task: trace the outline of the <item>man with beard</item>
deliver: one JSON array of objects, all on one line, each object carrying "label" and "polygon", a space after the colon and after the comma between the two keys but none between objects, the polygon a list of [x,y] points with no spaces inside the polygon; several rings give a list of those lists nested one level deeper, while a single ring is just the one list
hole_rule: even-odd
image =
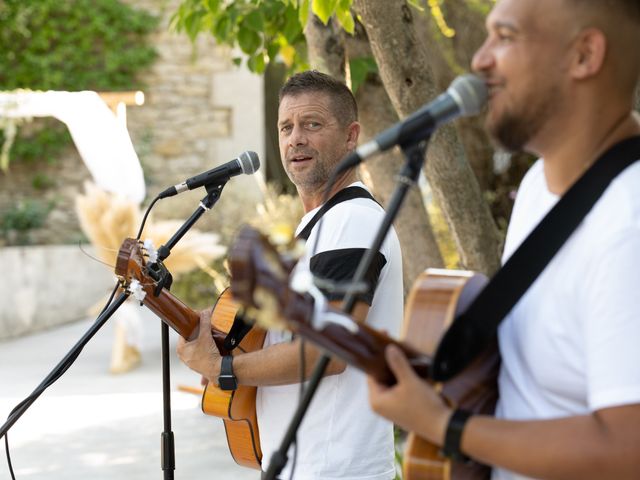
[{"label": "man with beard", "polygon": [[[331,172],[340,160],[356,147],[360,128],[354,96],[346,86],[325,74],[309,71],[291,77],[281,90],[278,117],[279,144],[283,166],[296,187],[306,213],[295,232],[298,237],[307,239],[307,252],[296,268],[308,268],[316,277],[339,283],[352,279],[364,253],[372,243],[385,212],[357,179],[353,169],[341,174],[331,189],[328,204],[339,198],[343,200],[324,212],[320,233],[316,221]],[[365,376],[354,368],[334,359],[330,363],[297,434],[297,447],[294,478],[304,480],[343,479],[392,480],[395,475],[393,425],[369,410]],[[286,431],[299,400],[300,380],[300,341],[280,332],[268,331],[263,350],[234,356],[231,374],[235,375],[238,384],[258,386],[256,404],[261,446],[263,453],[262,468],[266,470]],[[392,229],[376,257],[366,277],[370,290],[360,296],[353,313],[357,320],[394,335],[399,334],[403,305],[401,254],[397,236]],[[206,312],[201,315],[201,327],[198,339],[188,343],[180,340],[177,353],[187,365],[211,382],[217,382],[224,362],[210,336],[209,316]],[[320,351],[306,344],[304,362],[308,379]],[[344,296],[338,291],[323,291],[330,302],[339,307]],[[290,463],[282,473],[282,478],[290,478]]]},{"label": "man with beard", "polygon": [[[502,363],[499,379],[499,400],[495,417],[455,412],[439,398],[433,387],[416,376],[399,350],[390,347],[385,354],[399,382],[390,389],[370,379],[370,400],[375,411],[453,453],[462,454],[494,467],[493,479],[640,479],[640,306],[636,295],[640,279],[640,162],[635,162],[615,178],[595,205],[499,327],[498,336]],[[473,69],[485,78],[490,93],[486,125],[491,135],[504,149],[529,151],[540,157],[524,178],[519,189],[507,235],[503,260],[507,260],[554,204],[599,156],[621,141],[640,136],[640,122],[633,110],[634,93],[640,74],[640,2],[634,0],[499,0],[487,18],[488,37],[473,58]]]}]

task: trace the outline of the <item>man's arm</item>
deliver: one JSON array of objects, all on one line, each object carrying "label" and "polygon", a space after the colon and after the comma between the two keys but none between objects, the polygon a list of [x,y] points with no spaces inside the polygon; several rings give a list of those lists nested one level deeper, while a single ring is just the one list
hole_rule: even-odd
[{"label": "man's arm", "polygon": [[[461,445],[462,452],[488,465],[497,466],[535,478],[596,480],[609,479],[623,480],[640,478],[640,404],[601,409],[589,415],[548,420],[524,421],[506,421],[487,416],[472,416],[464,428]],[[393,387],[386,387],[369,378],[371,404],[374,411],[391,420],[404,429],[415,432],[435,444],[442,446],[448,420],[452,412],[431,386],[416,375],[404,356],[397,348],[389,347],[387,353],[387,360],[398,381]]]},{"label": "man's arm", "polygon": [[[300,382],[300,339],[294,341],[270,346],[261,350],[234,356],[233,365],[234,373],[240,385],[249,385],[258,386],[291,384]],[[221,365],[221,357],[210,333],[210,310],[201,312],[199,337],[191,342],[187,342],[180,338],[178,342],[177,352],[181,360],[193,370],[199,373],[212,382],[217,383]],[[305,379],[309,377],[314,368],[316,362],[320,357],[321,351],[309,342],[305,342]],[[333,357],[326,370],[324,375],[335,375],[344,371],[347,364]],[[365,322],[369,307],[363,303],[357,303],[352,316],[359,322]],[[340,308],[342,302],[330,302],[333,307]]]}]

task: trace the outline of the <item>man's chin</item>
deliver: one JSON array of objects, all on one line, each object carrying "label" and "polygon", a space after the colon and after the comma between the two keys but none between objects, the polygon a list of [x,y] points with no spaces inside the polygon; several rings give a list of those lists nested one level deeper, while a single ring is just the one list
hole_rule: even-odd
[{"label": "man's chin", "polygon": [[487,118],[485,125],[487,131],[494,144],[501,149],[511,153],[521,152],[529,139],[529,132],[516,121],[511,118],[502,117],[498,119]]}]

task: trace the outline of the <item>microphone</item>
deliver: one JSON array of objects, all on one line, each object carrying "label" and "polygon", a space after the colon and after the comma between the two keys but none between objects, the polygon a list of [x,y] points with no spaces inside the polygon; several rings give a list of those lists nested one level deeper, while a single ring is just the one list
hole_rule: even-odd
[{"label": "microphone", "polygon": [[236,158],[224,164],[202,173],[187,179],[183,182],[168,188],[158,195],[160,199],[173,196],[179,193],[215,183],[222,183],[227,181],[232,177],[243,173],[249,175],[254,173],[259,169],[260,163],[258,155],[252,151],[245,151]]},{"label": "microphone", "polygon": [[380,133],[372,140],[362,145],[346,156],[336,168],[335,175],[355,166],[365,159],[379,152],[387,150],[397,145],[405,145],[423,140],[439,126],[460,116],[468,116],[478,114],[486,102],[488,94],[485,82],[477,76],[470,74],[457,77],[451,84],[447,91],[406,118]]}]

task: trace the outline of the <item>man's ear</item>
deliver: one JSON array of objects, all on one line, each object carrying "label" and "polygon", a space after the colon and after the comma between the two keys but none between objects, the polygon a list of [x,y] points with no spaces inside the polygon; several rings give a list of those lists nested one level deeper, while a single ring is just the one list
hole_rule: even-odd
[{"label": "man's ear", "polygon": [[354,150],[358,145],[358,140],[361,126],[358,121],[354,121],[346,128],[348,129],[347,146],[349,150]]},{"label": "man's ear", "polygon": [[582,31],[575,40],[574,49],[574,54],[571,66],[571,73],[574,79],[585,79],[596,75],[602,70],[605,60],[608,46],[606,36],[601,30],[594,28],[589,28]]}]

